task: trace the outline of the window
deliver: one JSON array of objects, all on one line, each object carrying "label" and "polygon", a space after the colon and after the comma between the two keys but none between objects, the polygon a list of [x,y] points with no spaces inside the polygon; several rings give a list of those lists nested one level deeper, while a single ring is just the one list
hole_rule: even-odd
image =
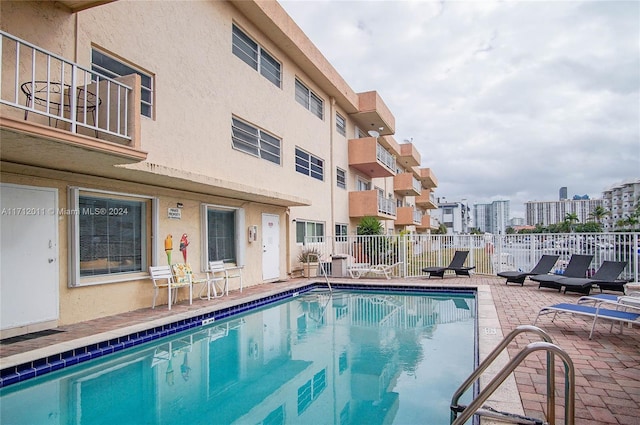
[{"label": "window", "polygon": [[336,241],[340,241],[345,242],[347,239],[348,230],[348,226],[345,224],[336,224],[335,227],[335,233]]},{"label": "window", "polygon": [[296,101],[310,111],[319,118],[323,120],[323,100],[314,93],[301,82],[296,78],[295,85],[295,95]]},{"label": "window", "polygon": [[152,117],[153,103],[154,80],[152,76],[119,61],[95,49],[92,49],[92,57],[91,70],[112,79],[133,74],[138,74],[141,78],[141,114],[148,117]]},{"label": "window", "polygon": [[336,179],[337,185],[339,188],[346,189],[346,174],[345,170],[338,168],[336,170]]},{"label": "window", "polygon": [[295,152],[295,163],[296,171],[303,174],[307,175],[322,181],[324,172],[323,168],[324,166],[324,161],[296,147]]},{"label": "window", "polygon": [[338,133],[344,136],[346,136],[346,121],[344,117],[343,117],[338,113],[336,113],[336,129]]},{"label": "window", "polygon": [[366,191],[371,190],[371,183],[363,180],[359,178],[357,178],[356,181],[356,191]]},{"label": "window", "polygon": [[259,70],[260,74],[266,78],[278,87],[281,87],[281,66],[279,62],[265,51],[260,45],[253,40],[235,25],[232,26],[232,51],[235,55],[254,69]]},{"label": "window", "polygon": [[204,220],[203,229],[204,234],[202,239],[205,243],[203,262],[205,265],[210,261],[223,261],[227,263],[243,264],[243,252],[244,246],[241,239],[244,235],[243,231],[238,233],[238,229],[244,229],[244,210],[240,209],[214,205],[202,204],[202,216]]},{"label": "window", "polygon": [[276,164],[280,164],[281,158],[281,140],[267,133],[266,132],[236,118],[232,118],[232,143],[234,148]]},{"label": "window", "polygon": [[324,237],[324,222],[317,222],[301,220],[296,220],[296,242],[301,244],[305,244],[307,238],[313,239],[312,242],[322,242]]},{"label": "window", "polygon": [[[113,282],[127,280],[125,274],[146,271],[149,263],[148,241],[151,227],[151,198],[76,188],[69,188],[69,208],[74,218],[71,222],[71,261],[70,286],[78,286],[97,282],[86,278],[102,276]],[[101,279],[99,283],[105,283],[105,279]]]}]

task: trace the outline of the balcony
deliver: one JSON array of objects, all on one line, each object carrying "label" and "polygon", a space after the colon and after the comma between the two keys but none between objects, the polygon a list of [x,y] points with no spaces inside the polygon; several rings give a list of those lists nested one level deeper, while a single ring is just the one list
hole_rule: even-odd
[{"label": "balcony", "polygon": [[434,219],[433,221],[433,225],[435,225],[435,227],[432,226],[432,223],[431,216],[427,214],[424,214],[421,219],[421,220],[420,224],[417,224],[416,227],[418,229],[423,229],[421,230],[430,229],[437,229],[437,223]]},{"label": "balcony", "polygon": [[106,78],[90,70],[0,30],[2,38],[2,77],[0,83],[0,136],[2,140],[0,160],[43,167],[54,167],[70,171],[102,174],[115,165],[135,163],[146,159],[146,153],[140,149],[140,78],[137,74],[115,79]]},{"label": "balcony", "polygon": [[348,142],[348,147],[349,165],[367,176],[372,178],[379,177],[390,177],[395,175],[396,166],[395,157],[377,141],[376,137],[366,137],[368,138],[350,139]]},{"label": "balcony", "polygon": [[358,93],[358,107],[359,111],[350,115],[351,117],[361,129],[367,132],[372,130],[377,132],[381,135],[390,135],[395,133],[395,119],[391,112],[376,91],[370,91],[368,92]]},{"label": "balcony", "polygon": [[417,196],[421,194],[422,190],[422,186],[420,181],[415,177],[414,173],[410,172],[407,172],[398,174],[394,177],[394,192],[402,196]]},{"label": "balcony", "polygon": [[397,217],[395,221],[395,226],[416,226],[422,224],[422,213],[413,206],[409,206],[405,207],[397,207]]},{"label": "balcony", "polygon": [[400,155],[396,161],[405,168],[409,168],[419,166],[421,162],[421,157],[419,153],[415,147],[412,143],[404,143],[399,145],[400,147]]},{"label": "balcony", "polygon": [[437,180],[435,175],[430,168],[420,168],[419,171],[420,178],[422,185],[425,189],[432,189],[437,187]]},{"label": "balcony", "polygon": [[367,191],[361,191],[349,192],[349,216],[352,218],[359,218],[367,216],[372,216],[381,219],[396,219],[396,206],[394,198],[386,198],[380,194],[379,190],[369,190]]},{"label": "balcony", "polygon": [[416,196],[414,200],[417,206],[426,209],[437,209],[438,207],[436,202],[435,195],[431,189],[423,189],[422,193],[418,196]]}]

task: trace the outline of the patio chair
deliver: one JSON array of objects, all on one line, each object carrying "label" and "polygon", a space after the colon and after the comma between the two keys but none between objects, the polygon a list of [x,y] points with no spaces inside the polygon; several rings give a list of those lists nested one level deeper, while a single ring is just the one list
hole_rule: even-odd
[{"label": "patio chair", "polygon": [[498,276],[506,278],[506,285],[510,282],[519,284],[523,286],[525,279],[529,276],[548,274],[555,264],[559,257],[559,255],[543,255],[532,270],[528,272],[518,271],[506,271],[498,273]]},{"label": "patio chair", "polygon": [[552,275],[544,274],[530,276],[530,279],[539,283],[539,288],[551,288],[561,291],[562,287],[558,282],[560,279],[569,277],[580,278],[585,278],[589,266],[593,258],[593,255],[589,255],[573,254],[570,259],[565,269],[563,274]]},{"label": "patio chair", "polygon": [[189,287],[190,299],[190,304],[192,304],[192,288],[191,281],[183,280],[179,282],[174,279],[174,275],[172,271],[171,266],[167,265],[168,266],[150,266],[149,271],[154,287],[154,294],[152,308],[155,308],[157,297],[161,289],[166,289],[168,293],[168,309],[170,310],[173,302],[174,304],[177,300],[178,289],[185,287]]},{"label": "patio chair", "polygon": [[571,292],[575,292],[589,295],[593,285],[597,285],[611,283],[615,283],[627,264],[625,261],[604,261],[594,275],[589,278],[563,277],[558,279],[557,283],[564,287],[564,293]]},{"label": "patio chair", "polygon": [[[211,291],[213,288],[213,297],[218,298],[218,289],[220,290],[220,296],[224,295],[226,290],[228,295],[228,279],[223,260],[218,261],[209,261],[206,273],[205,285],[203,285],[199,293],[199,298],[210,300],[211,298]],[[224,282],[223,287],[219,289],[217,286],[216,282]],[[204,295],[205,288],[207,291],[206,298]]]},{"label": "patio chair", "polygon": [[593,305],[562,303],[544,307],[540,310],[536,318],[533,323],[535,326],[540,316],[553,313],[552,323],[559,313],[564,313],[593,318],[591,329],[589,335],[589,339],[591,339],[597,323],[598,319],[608,320],[612,321],[611,330],[613,330],[613,326],[617,321],[620,325],[620,333],[622,333],[624,323],[640,325],[640,305],[637,297],[619,297],[618,300],[600,300],[597,304]]},{"label": "patio chair", "polygon": [[470,276],[470,270],[475,269],[475,266],[470,267],[464,266],[464,264],[469,253],[469,251],[456,251],[453,258],[448,266],[444,267],[427,267],[422,269],[422,272],[429,274],[429,279],[432,276],[436,276],[442,278],[444,277],[444,273],[448,270],[455,272],[456,276]]}]

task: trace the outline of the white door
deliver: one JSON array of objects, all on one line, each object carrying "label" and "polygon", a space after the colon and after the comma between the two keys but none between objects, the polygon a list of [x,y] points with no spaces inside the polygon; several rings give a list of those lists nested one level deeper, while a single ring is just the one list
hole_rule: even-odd
[{"label": "white door", "polygon": [[5,184],[0,184],[0,307],[0,329],[4,330],[33,324],[57,320],[59,316],[59,298],[57,193],[57,189]]},{"label": "white door", "polygon": [[263,280],[272,280],[280,277],[279,266],[279,254],[280,250],[279,241],[279,215],[262,214],[262,236],[263,254],[262,258]]}]

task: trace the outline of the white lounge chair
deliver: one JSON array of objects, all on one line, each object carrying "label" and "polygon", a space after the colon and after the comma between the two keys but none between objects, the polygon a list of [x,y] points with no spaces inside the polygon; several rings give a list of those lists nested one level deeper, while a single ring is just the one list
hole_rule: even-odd
[{"label": "white lounge chair", "polygon": [[348,268],[350,274],[352,278],[358,278],[364,275],[369,274],[383,276],[387,279],[391,278],[393,270],[403,262],[397,262],[391,265],[380,264],[376,265],[370,265],[363,263],[356,263]]},{"label": "white lounge chair", "polygon": [[355,279],[359,278],[364,275],[368,273],[372,266],[368,263],[351,263],[351,264],[347,266],[347,270],[350,276]]},{"label": "white lounge chair", "polygon": [[[612,324],[611,330],[616,322],[620,323],[620,333],[622,333],[623,327],[623,323],[636,324],[640,325],[640,305],[638,302],[638,297],[628,297],[624,296],[614,300],[610,300],[600,297],[595,305],[561,303],[545,307],[541,309],[533,323],[534,326],[541,315],[553,313],[552,323],[558,313],[566,313],[584,316],[594,318],[589,336],[591,340],[598,319],[611,320]],[[595,296],[589,297],[594,298]]]}]

